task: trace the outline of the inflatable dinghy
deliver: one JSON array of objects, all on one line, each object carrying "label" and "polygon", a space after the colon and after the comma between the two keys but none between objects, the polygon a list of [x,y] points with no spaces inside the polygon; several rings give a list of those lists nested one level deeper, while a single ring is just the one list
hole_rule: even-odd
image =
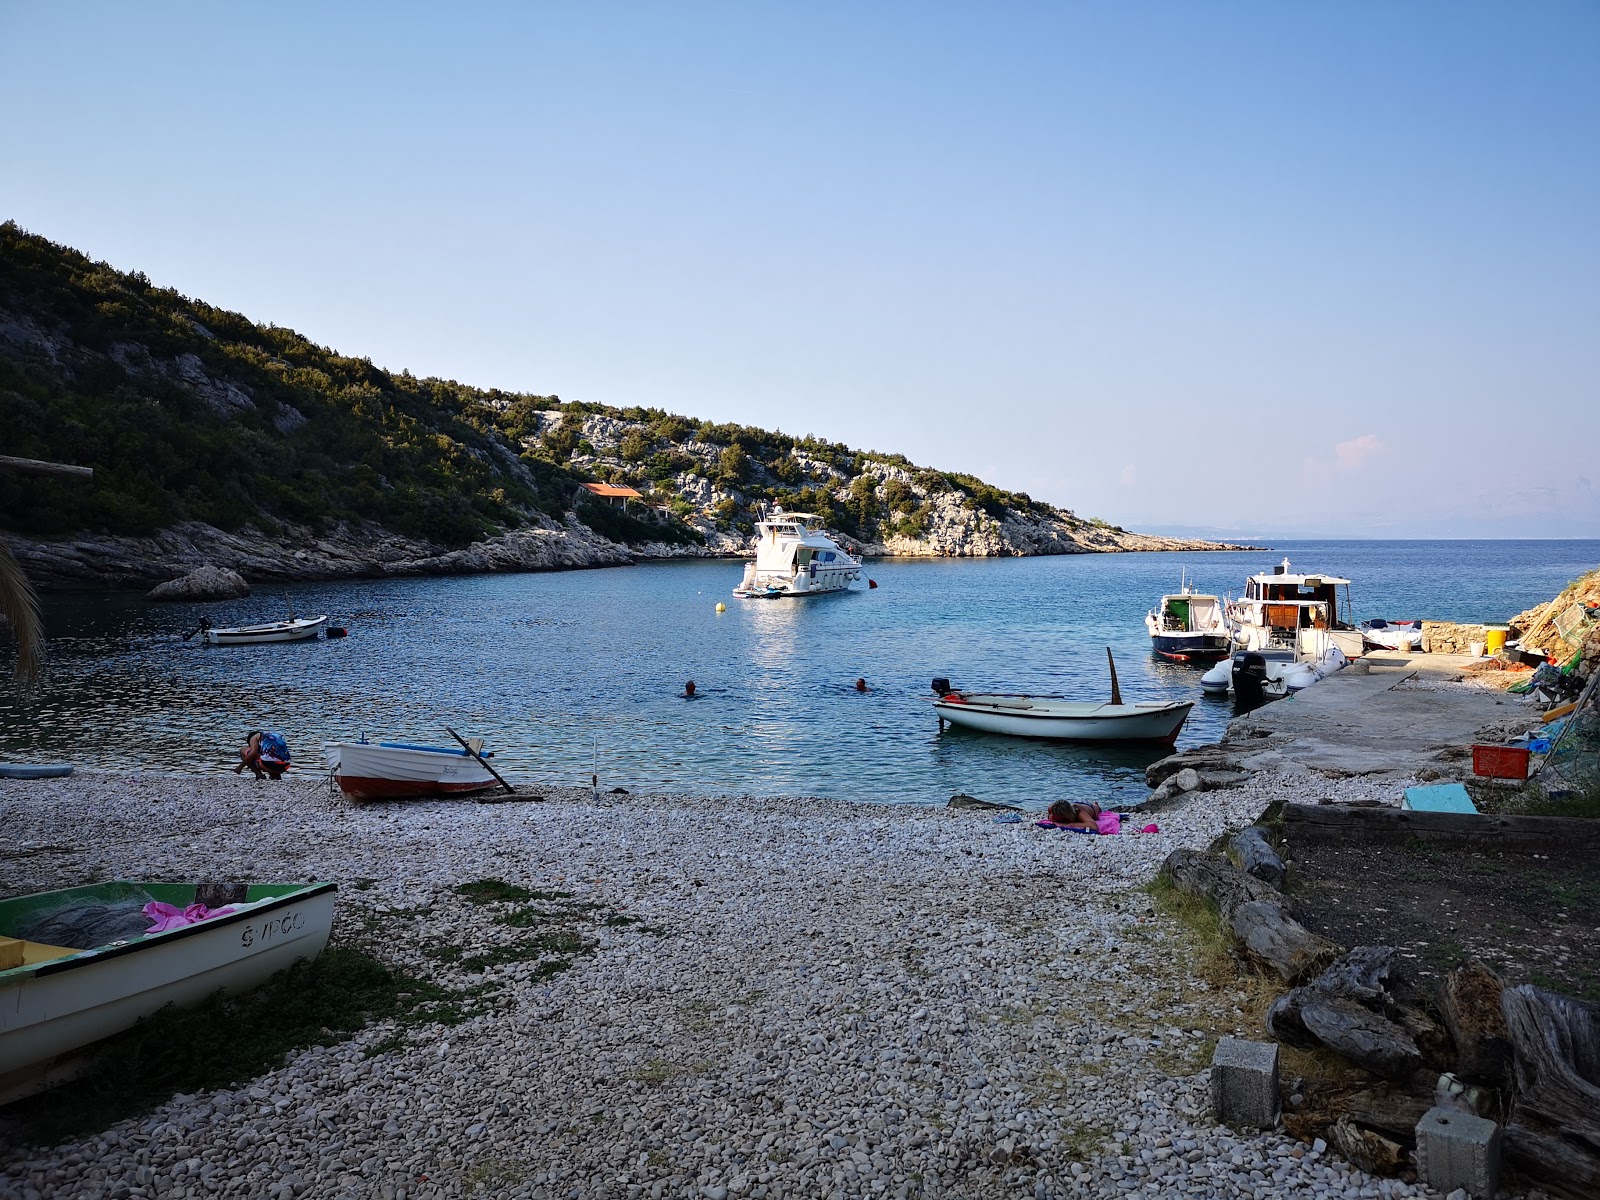
[{"label": "inflatable dinghy", "polygon": [[75,769],[72,764],[63,763],[47,764],[24,764],[0,762],[0,778],[23,779],[36,779],[69,776]]}]

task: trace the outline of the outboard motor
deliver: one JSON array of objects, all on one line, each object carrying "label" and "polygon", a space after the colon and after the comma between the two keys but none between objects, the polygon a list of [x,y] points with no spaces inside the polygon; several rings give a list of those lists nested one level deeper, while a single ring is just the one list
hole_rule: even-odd
[{"label": "outboard motor", "polygon": [[942,677],[938,677],[931,680],[931,688],[941,697],[948,695],[952,690],[949,679]]},{"label": "outboard motor", "polygon": [[1253,652],[1243,652],[1235,656],[1233,668],[1233,684],[1236,701],[1241,708],[1252,708],[1261,706],[1267,699],[1265,688],[1267,682],[1266,661],[1261,654]]}]

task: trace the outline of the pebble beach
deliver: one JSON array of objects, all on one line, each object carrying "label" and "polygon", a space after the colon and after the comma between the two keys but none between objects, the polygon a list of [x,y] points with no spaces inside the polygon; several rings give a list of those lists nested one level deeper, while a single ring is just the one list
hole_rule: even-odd
[{"label": "pebble beach", "polygon": [[[80,774],[65,780],[0,783],[0,809],[14,849],[0,860],[5,895],[113,878],[337,882],[334,944],[358,939],[385,961],[454,989],[488,991],[490,1009],[454,1027],[370,1027],[343,1043],[298,1052],[276,1070],[224,1091],[174,1097],[147,1114],[64,1145],[22,1145],[0,1126],[0,1197],[327,1197],[704,1198],[989,1197],[1374,1197],[1435,1195],[1424,1187],[1368,1176],[1282,1133],[1239,1133],[1212,1123],[1207,1066],[1216,1035],[1247,1030],[1242,996],[1189,970],[1186,934],[1143,891],[1168,853],[1251,822],[1286,784],[1270,773],[1157,816],[1160,833],[1091,838],[942,807],[877,807],[815,799],[616,794],[548,788],[502,805],[462,801],[353,805],[314,782]],[[452,889],[485,877],[570,897],[594,918],[583,930],[595,947],[558,974],[522,960],[472,970],[425,953],[430,944],[488,952],[518,932],[495,919],[504,906],[467,904]]]}]

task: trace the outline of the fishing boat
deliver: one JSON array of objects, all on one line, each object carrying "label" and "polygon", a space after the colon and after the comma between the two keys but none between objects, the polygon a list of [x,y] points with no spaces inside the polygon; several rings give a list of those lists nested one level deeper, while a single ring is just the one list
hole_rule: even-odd
[{"label": "fishing boat", "polygon": [[287,620],[235,627],[215,627],[203,618],[199,631],[206,645],[233,645],[297,641],[315,638],[328,621],[327,615],[305,618],[296,618],[292,614]]},{"label": "fishing boat", "polygon": [[935,678],[931,685],[936,694],[933,704],[941,722],[992,733],[1031,738],[1100,743],[1138,742],[1172,744],[1193,708],[1193,701],[1123,703],[1109,647],[1107,653],[1111,674],[1111,698],[1109,702],[1076,701],[1056,696],[966,692],[953,689],[947,678]]},{"label": "fishing boat", "polygon": [[772,598],[821,594],[845,590],[861,577],[861,560],[847,553],[817,527],[818,519],[814,514],[785,512],[777,508],[756,524],[756,551],[754,560],[746,564],[741,582],[733,594],[745,598]]},{"label": "fishing boat", "polygon": [[333,777],[344,794],[355,800],[415,798],[471,794],[498,786],[495,776],[483,760],[493,755],[483,753],[481,739],[471,739],[468,747],[451,748],[400,742],[344,742],[328,746],[327,757]]},{"label": "fishing boat", "polygon": [[[211,890],[194,885],[123,881],[33,894],[0,901],[0,1104],[10,1103],[73,1076],[84,1066],[84,1049],[170,1004],[192,1007],[218,991],[245,992],[298,960],[315,958],[326,945],[332,924],[334,883],[239,885],[231,902],[210,910],[198,907],[198,897]],[[156,903],[185,914],[177,926],[148,932],[174,919],[146,914]],[[72,937],[74,926],[98,929],[99,933]],[[40,930],[49,931],[55,942],[33,940]],[[116,930],[110,940],[99,940],[107,930]]]},{"label": "fishing boat", "polygon": [[1152,641],[1152,648],[1158,656],[1176,662],[1198,662],[1213,661],[1232,653],[1232,630],[1227,620],[1224,603],[1215,595],[1198,593],[1181,577],[1179,593],[1163,595],[1155,607],[1146,614],[1145,623]]}]

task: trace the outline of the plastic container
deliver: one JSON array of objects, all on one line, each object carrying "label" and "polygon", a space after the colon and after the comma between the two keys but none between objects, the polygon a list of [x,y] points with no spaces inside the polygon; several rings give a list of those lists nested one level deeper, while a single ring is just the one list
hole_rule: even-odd
[{"label": "plastic container", "polygon": [[1527,777],[1530,753],[1526,746],[1517,747],[1476,744],[1472,747],[1473,769],[1474,776],[1521,780]]},{"label": "plastic container", "polygon": [[1490,655],[1496,655],[1504,649],[1509,633],[1509,626],[1504,624],[1485,624],[1485,652]]},{"label": "plastic container", "polygon": [[1469,642],[1468,649],[1469,656],[1476,658],[1480,658],[1484,657],[1485,651],[1485,642]]}]

